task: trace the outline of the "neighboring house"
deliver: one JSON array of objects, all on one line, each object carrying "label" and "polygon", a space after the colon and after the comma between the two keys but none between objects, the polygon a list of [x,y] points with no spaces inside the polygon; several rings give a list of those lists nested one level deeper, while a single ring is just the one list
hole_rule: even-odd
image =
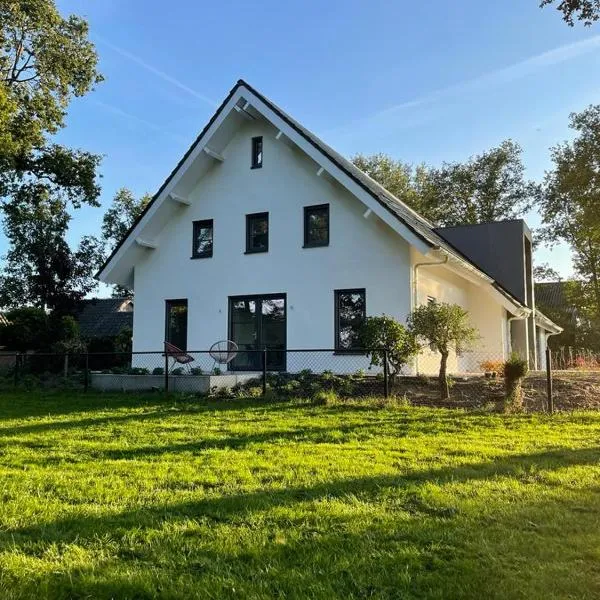
[{"label": "neighboring house", "polygon": [[79,325],[81,338],[88,340],[114,338],[125,328],[133,328],[133,300],[129,298],[95,298],[80,301],[75,317]]},{"label": "neighboring house", "polygon": [[535,283],[535,290],[536,302],[550,311],[556,311],[564,315],[568,319],[571,324],[576,325],[579,319],[577,309],[569,298],[567,289],[571,281],[556,281],[552,282],[541,282]]},{"label": "neighboring house", "polygon": [[555,281],[553,282],[543,282],[535,284],[536,304],[556,322],[564,327],[564,332],[553,340],[553,347],[586,345],[585,333],[590,331],[591,325],[581,314],[571,299],[578,294],[578,281]]},{"label": "neighboring house", "polygon": [[[316,368],[352,368],[348,355],[357,345],[356,333],[365,315],[387,314],[403,321],[415,306],[428,301],[455,302],[465,307],[481,335],[474,352],[451,360],[452,371],[475,371],[483,359],[504,360],[513,347],[540,367],[547,336],[561,329],[535,311],[531,272],[531,239],[523,221],[438,230],[246,83],[239,81],[100,271],[100,280],[135,289],[134,351],[160,350],[165,339],[183,349],[201,350],[222,339],[232,339],[243,349],[267,347],[271,349],[336,348],[336,356],[328,354]],[[299,369],[295,355],[269,351],[269,370]],[[260,356],[240,355],[231,366],[241,370],[256,370]],[[478,243],[486,226],[500,238],[511,236],[497,246]],[[424,353],[416,367],[421,372],[434,372],[440,363]]]}]

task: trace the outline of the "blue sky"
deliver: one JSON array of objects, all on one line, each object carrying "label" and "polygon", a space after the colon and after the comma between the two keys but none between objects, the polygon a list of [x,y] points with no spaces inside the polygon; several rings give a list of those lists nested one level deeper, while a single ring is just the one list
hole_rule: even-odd
[{"label": "blue sky", "polygon": [[[332,0],[328,2],[202,2],[182,0],[168,4],[157,0],[59,0],[60,10],[86,16],[100,57],[100,68],[106,79],[94,92],[70,105],[68,126],[58,137],[64,143],[102,154],[102,204],[106,208],[117,189],[126,185],[136,193],[155,192],[237,79],[244,78],[343,154],[384,152],[411,163],[463,160],[510,137],[522,145],[528,176],[539,180],[549,165],[549,147],[569,137],[568,114],[600,101],[600,29],[580,26],[569,28],[554,9],[538,9],[538,0],[431,2]],[[74,214],[70,241],[99,231],[103,208],[85,208]],[[548,261],[566,277],[571,271],[568,249],[539,250],[537,261]],[[540,222],[536,213],[526,218],[533,228]]]}]

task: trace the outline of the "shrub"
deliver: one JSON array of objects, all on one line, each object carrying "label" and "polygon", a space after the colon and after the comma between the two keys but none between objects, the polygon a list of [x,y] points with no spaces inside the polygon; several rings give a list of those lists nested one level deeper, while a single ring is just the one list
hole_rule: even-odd
[{"label": "shrub", "polygon": [[196,376],[204,374],[202,368],[198,367],[194,367],[190,369],[190,372],[191,374]]},{"label": "shrub", "polygon": [[162,367],[157,367],[152,370],[152,375],[164,375],[164,368]]},{"label": "shrub", "polygon": [[213,393],[215,398],[227,398],[233,396],[232,392],[229,388],[225,387],[221,387],[213,386]]},{"label": "shrub", "polygon": [[504,364],[503,370],[505,382],[505,410],[510,411],[517,411],[522,408],[523,402],[522,381],[528,371],[528,365],[526,360],[516,353],[512,353],[508,360]]},{"label": "shrub", "polygon": [[484,373],[493,373],[502,375],[504,370],[504,362],[499,360],[484,360],[480,365],[480,367]]},{"label": "shrub", "polygon": [[142,367],[132,367],[128,369],[128,374],[135,375],[146,375],[150,373],[149,369]]},{"label": "shrub", "polygon": [[315,393],[312,399],[313,404],[323,406],[331,406],[339,404],[340,400],[338,395],[332,390],[322,390]]},{"label": "shrub", "polygon": [[368,317],[360,331],[360,342],[362,347],[367,349],[371,366],[384,366],[385,351],[376,351],[371,349],[379,348],[387,350],[388,365],[391,385],[393,386],[396,376],[407,363],[419,350],[415,335],[402,324],[391,317],[384,315],[373,317]]},{"label": "shrub", "polygon": [[182,367],[179,367],[172,369],[170,372],[171,375],[182,375],[184,374],[184,370]]}]

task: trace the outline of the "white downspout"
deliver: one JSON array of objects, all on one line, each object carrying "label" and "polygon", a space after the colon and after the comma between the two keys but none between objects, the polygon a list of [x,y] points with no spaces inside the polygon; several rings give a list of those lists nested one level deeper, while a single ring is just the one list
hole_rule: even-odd
[{"label": "white downspout", "polygon": [[513,352],[513,343],[511,326],[510,325],[512,321],[517,320],[524,320],[528,318],[529,314],[524,314],[522,313],[521,315],[508,318],[507,323],[508,328],[509,350],[509,354]]},{"label": "white downspout", "polygon": [[[418,299],[418,271],[420,267],[427,266],[439,266],[447,264],[449,260],[449,256],[445,255],[443,259],[439,261],[417,263],[413,265],[413,294],[412,311],[417,307]],[[418,358],[420,356],[416,353],[415,360],[415,373],[418,374],[419,367]]]},{"label": "white downspout", "polygon": [[561,335],[562,331],[560,332],[545,332],[546,339],[545,340],[545,351],[544,358],[546,370],[548,369],[548,365],[546,361],[546,357],[547,357],[546,351],[548,348],[548,341],[549,337],[557,335]]}]

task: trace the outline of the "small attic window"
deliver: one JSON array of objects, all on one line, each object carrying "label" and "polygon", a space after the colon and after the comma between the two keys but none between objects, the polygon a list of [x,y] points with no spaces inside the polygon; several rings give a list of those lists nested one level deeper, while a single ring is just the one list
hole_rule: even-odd
[{"label": "small attic window", "polygon": [[263,136],[252,137],[252,153],[251,168],[254,169],[261,168],[263,163]]}]

